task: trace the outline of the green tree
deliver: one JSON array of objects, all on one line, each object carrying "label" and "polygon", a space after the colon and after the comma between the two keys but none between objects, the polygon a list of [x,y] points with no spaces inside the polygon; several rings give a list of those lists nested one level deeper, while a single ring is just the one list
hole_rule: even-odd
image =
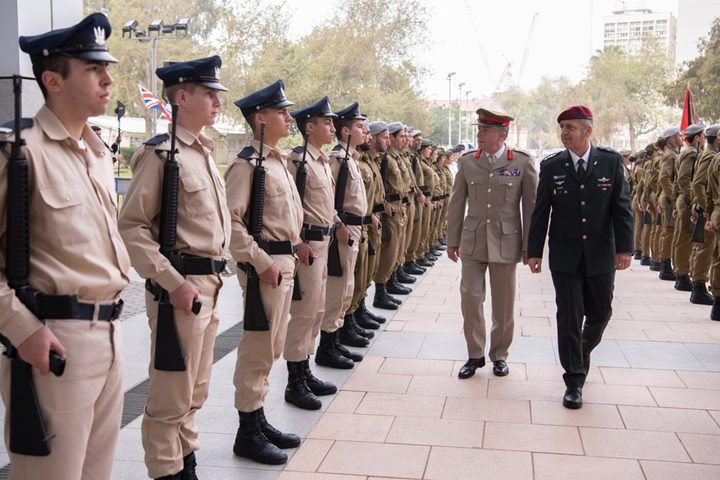
[{"label": "green tree", "polygon": [[720,18],[716,18],[712,25],[708,36],[699,40],[698,47],[700,55],[686,64],[676,81],[669,83],[664,91],[667,105],[682,107],[685,88],[689,87],[693,94],[698,115],[702,117],[706,123],[720,122]]}]

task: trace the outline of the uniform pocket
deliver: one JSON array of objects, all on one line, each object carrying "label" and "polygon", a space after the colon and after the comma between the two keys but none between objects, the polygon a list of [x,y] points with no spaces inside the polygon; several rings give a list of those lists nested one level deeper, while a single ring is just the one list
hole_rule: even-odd
[{"label": "uniform pocket", "polygon": [[211,214],[215,209],[215,204],[209,179],[203,177],[201,173],[189,172],[185,175],[181,176],[180,181],[183,190],[182,201],[184,207],[184,211],[191,217],[202,217]]},{"label": "uniform pocket", "polygon": [[510,260],[517,259],[521,253],[522,243],[520,224],[519,218],[518,220],[504,220],[501,222],[502,230],[502,236],[500,250],[502,258]]},{"label": "uniform pocket", "polygon": [[[89,243],[89,238],[84,232],[88,222],[86,218],[87,212],[85,204],[87,200],[84,194],[83,188],[79,185],[71,183],[65,183],[40,188],[39,193],[44,203],[49,207],[44,215],[37,217],[34,221],[41,222],[42,226],[39,231],[58,233],[62,231],[62,245],[79,245]],[[94,236],[94,231],[89,233]]]},{"label": "uniform pocket", "polygon": [[461,236],[460,251],[462,255],[473,255],[475,247],[476,241],[477,229],[480,223],[479,219],[469,217],[465,219]]}]

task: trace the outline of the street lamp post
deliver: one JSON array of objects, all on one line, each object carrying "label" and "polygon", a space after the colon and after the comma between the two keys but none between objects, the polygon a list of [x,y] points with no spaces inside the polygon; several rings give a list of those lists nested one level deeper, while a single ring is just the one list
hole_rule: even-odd
[{"label": "street lamp post", "polygon": [[462,125],[461,121],[462,111],[462,88],[465,84],[465,82],[461,82],[458,86],[459,90],[458,103],[459,110],[458,111],[458,144],[462,143]]},{"label": "street lamp post", "polygon": [[[470,137],[470,122],[469,120],[465,122],[464,122],[466,126],[466,133],[465,137],[468,141],[469,143]],[[466,96],[466,102],[465,104],[466,108],[466,112],[469,108],[469,95],[472,91],[468,90],[464,92]]]},{"label": "street lamp post", "polygon": [[457,72],[451,72],[447,74],[447,79],[449,83],[448,111],[448,146],[450,146],[452,142],[451,137],[451,121],[452,115],[451,104],[452,94],[451,96],[452,86],[452,78]]}]

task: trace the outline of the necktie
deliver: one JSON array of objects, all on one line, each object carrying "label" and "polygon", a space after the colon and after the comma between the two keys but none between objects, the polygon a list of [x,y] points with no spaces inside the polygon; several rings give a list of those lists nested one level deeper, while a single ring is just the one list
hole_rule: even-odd
[{"label": "necktie", "polygon": [[578,161],[578,165],[577,172],[579,178],[584,178],[586,172],[585,165],[584,167],[585,161],[581,157]]},{"label": "necktie", "polygon": [[492,154],[488,154],[487,156],[488,160],[491,165],[494,164],[495,158],[496,157]]}]

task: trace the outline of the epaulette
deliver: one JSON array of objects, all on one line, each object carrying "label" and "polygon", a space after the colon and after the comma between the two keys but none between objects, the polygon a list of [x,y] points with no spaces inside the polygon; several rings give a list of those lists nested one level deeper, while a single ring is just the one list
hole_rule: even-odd
[{"label": "epaulette", "polygon": [[247,160],[253,160],[257,155],[256,149],[253,146],[249,145],[245,147],[238,153],[237,157]]},{"label": "epaulette", "polygon": [[143,143],[145,144],[143,145],[155,146],[160,144],[170,139],[170,135],[166,133],[162,133],[164,134],[159,134]]},{"label": "epaulette", "polygon": [[512,151],[525,155],[529,157],[531,156],[530,153],[526,152],[526,151],[513,147],[509,149],[513,150]]},{"label": "epaulette", "polygon": [[336,144],[332,149],[333,152],[338,152],[344,149],[344,146],[341,144]]},{"label": "epaulette", "polygon": [[556,152],[549,155],[543,158],[542,162],[540,163],[545,162],[553,158],[563,152],[565,150],[561,150],[561,151]]},{"label": "epaulette", "polygon": [[600,146],[596,147],[600,150],[608,152],[618,154],[619,156],[619,152],[616,151],[609,147]]},{"label": "epaulette", "polygon": [[[9,134],[13,133],[14,129],[14,120],[0,125],[0,134]],[[21,130],[27,129],[32,127],[34,123],[34,118],[22,118],[20,122],[20,126]]]},{"label": "epaulette", "polygon": [[296,147],[292,149],[292,152],[299,154],[301,154],[304,152],[305,148],[302,146],[296,146]]}]

